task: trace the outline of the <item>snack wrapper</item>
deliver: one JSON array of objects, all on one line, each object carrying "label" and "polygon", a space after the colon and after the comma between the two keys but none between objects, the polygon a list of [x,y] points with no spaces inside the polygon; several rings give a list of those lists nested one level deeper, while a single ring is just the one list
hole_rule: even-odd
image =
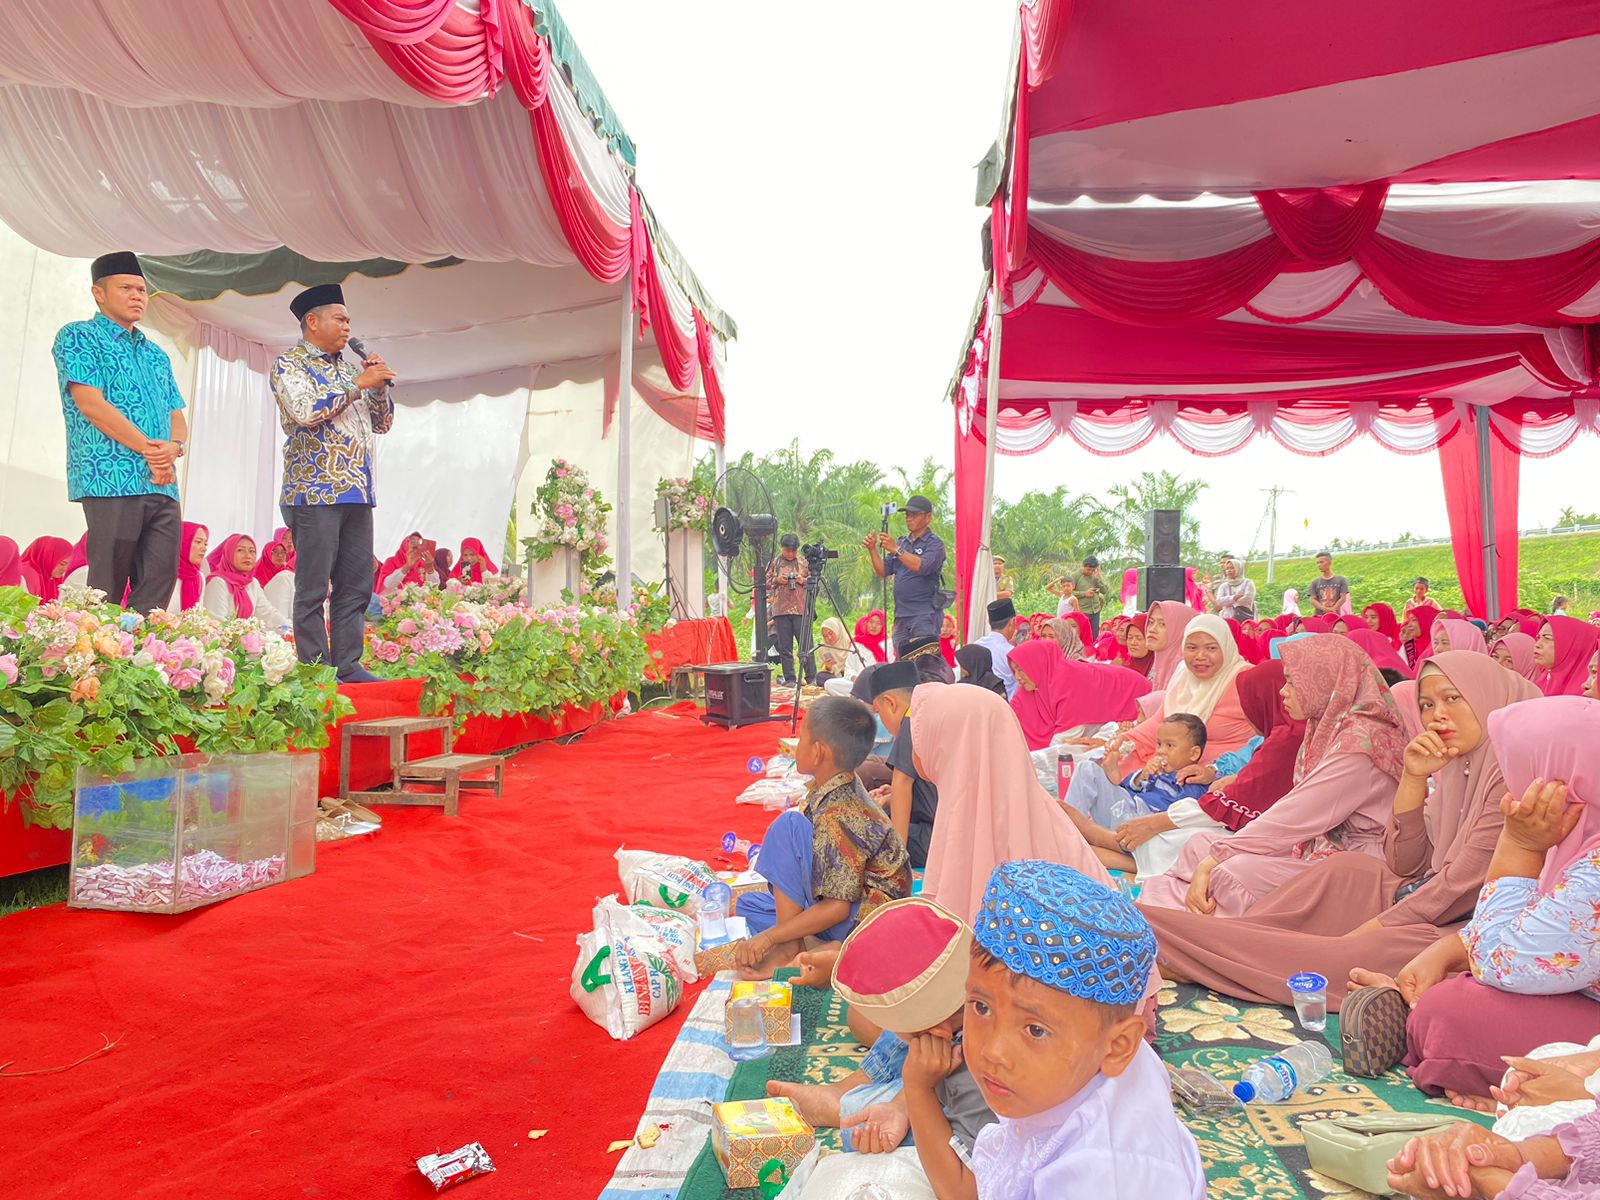
[{"label": "snack wrapper", "polygon": [[417,1160],[417,1168],[432,1185],[437,1194],[479,1175],[493,1172],[495,1168],[483,1146],[475,1141],[453,1152],[428,1155]]}]

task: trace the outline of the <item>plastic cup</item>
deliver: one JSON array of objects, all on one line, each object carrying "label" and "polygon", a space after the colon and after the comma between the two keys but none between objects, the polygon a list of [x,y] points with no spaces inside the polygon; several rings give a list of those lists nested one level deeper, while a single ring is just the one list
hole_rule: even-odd
[{"label": "plastic cup", "polygon": [[726,883],[716,882],[705,888],[700,914],[702,935],[705,939],[715,941],[727,937],[727,920],[732,904],[732,890]]},{"label": "plastic cup", "polygon": [[753,996],[729,1002],[729,1056],[736,1061],[746,1061],[763,1057],[771,1052],[767,1041],[760,1000]]},{"label": "plastic cup", "polygon": [[1307,972],[1294,975],[1286,981],[1291,994],[1300,1026],[1307,1031],[1319,1032],[1325,1029],[1327,1019],[1326,978],[1318,973]]}]

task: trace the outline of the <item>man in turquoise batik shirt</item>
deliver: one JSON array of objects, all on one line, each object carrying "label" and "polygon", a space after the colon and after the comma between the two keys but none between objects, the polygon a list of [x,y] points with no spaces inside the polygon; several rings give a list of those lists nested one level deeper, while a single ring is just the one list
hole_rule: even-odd
[{"label": "man in turquoise batik shirt", "polygon": [[340,285],[330,283],[305,290],[290,303],[291,313],[300,321],[301,341],[272,366],[271,384],[286,437],[281,511],[296,549],[294,619],[296,648],[302,662],[332,662],[341,682],[368,682],[377,678],[360,666],[364,645],[364,617],[373,589],[373,454],[376,436],[391,429],[394,410],[389,385],[396,376],[377,355],[357,361],[344,356],[352,328]]},{"label": "man in turquoise batik shirt", "polygon": [[175,463],[182,456],[187,435],[184,407],[167,355],[136,327],[149,300],[142,266],[132,252],[117,252],[96,258],[91,267],[92,292],[99,314],[90,320],[69,323],[58,332],[53,348],[66,426],[68,498],[83,505],[87,529],[88,584],[111,599],[143,614],[168,605],[176,584],[182,526]]}]

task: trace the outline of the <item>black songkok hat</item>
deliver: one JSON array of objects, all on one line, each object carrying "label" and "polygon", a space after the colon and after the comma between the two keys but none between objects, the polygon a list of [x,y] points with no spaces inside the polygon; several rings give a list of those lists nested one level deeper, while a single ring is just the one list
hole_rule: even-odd
[{"label": "black songkok hat", "polygon": [[901,660],[879,666],[872,676],[870,687],[870,699],[875,700],[884,693],[915,688],[923,681],[914,661]]},{"label": "black songkok hat", "polygon": [[999,627],[1014,619],[1018,615],[1013,600],[1007,599],[992,601],[987,607],[987,614],[992,627]]},{"label": "black songkok hat", "polygon": [[300,293],[291,301],[290,309],[295,319],[303,321],[306,314],[314,309],[328,305],[346,303],[341,285],[335,283],[314,286]]},{"label": "black songkok hat", "polygon": [[137,256],[133,252],[122,251],[105,254],[95,259],[91,266],[91,282],[97,282],[104,277],[118,275],[135,275],[144,278],[144,272]]}]

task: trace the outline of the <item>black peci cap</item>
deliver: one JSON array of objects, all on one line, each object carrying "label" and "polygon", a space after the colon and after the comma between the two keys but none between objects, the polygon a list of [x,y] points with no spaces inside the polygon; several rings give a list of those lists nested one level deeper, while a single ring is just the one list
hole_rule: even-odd
[{"label": "black peci cap", "polygon": [[915,688],[923,680],[915,662],[901,660],[879,666],[873,674],[869,690],[869,700],[874,700],[888,692]]},{"label": "black peci cap", "polygon": [[296,320],[303,321],[306,314],[315,309],[328,305],[345,303],[341,285],[337,284],[325,284],[308,288],[300,293],[291,301],[290,310]]},{"label": "black peci cap", "polygon": [[132,275],[144,277],[142,266],[136,255],[132,252],[123,251],[109,253],[96,258],[91,265],[91,282],[96,282],[105,277],[119,275]]}]

